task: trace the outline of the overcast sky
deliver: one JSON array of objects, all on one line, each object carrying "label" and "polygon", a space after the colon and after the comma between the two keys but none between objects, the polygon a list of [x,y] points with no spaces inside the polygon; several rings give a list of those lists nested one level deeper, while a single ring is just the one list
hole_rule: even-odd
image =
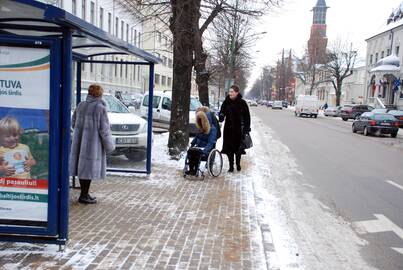
[{"label": "overcast sky", "polygon": [[[254,60],[256,64],[249,82],[249,89],[261,72],[261,67],[270,64],[274,64],[281,55],[282,47],[287,50],[292,49],[296,55],[301,56],[306,48],[310,33],[313,15],[311,11],[317,0],[285,0],[282,7],[264,17],[257,25],[257,32],[268,32],[265,36],[257,42],[256,46],[253,50],[255,55]],[[397,8],[403,0],[325,0],[329,8],[327,14],[327,35],[330,43],[338,38],[352,42],[359,53],[361,59],[365,58],[366,44],[365,39],[377,32],[377,30],[383,26],[393,9]]]}]

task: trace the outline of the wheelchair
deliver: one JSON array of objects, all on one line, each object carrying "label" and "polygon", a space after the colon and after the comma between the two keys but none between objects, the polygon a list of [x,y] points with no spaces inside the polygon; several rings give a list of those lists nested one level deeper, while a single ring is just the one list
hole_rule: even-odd
[{"label": "wheelchair", "polygon": [[222,155],[220,151],[216,149],[212,149],[209,153],[208,155],[203,154],[198,158],[196,169],[197,167],[196,173],[195,175],[191,175],[186,172],[189,172],[189,161],[188,156],[186,153],[185,164],[183,171],[183,177],[185,178],[190,176],[190,177],[194,176],[195,177],[201,177],[203,181],[206,176],[206,174],[210,175],[212,177],[217,177],[221,174],[223,166],[223,160]]}]

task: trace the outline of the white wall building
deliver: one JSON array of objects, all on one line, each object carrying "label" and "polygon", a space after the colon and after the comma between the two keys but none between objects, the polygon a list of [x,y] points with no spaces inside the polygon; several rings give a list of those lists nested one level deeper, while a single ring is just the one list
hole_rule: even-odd
[{"label": "white wall building", "polygon": [[378,31],[374,35],[367,39],[367,51],[366,72],[365,98],[366,102],[379,106],[380,104],[377,100],[381,101],[385,105],[395,105],[403,109],[403,93],[401,87],[395,87],[396,80],[400,81],[400,78],[403,78],[403,72],[401,64],[403,60],[403,56],[401,49],[403,38],[403,2],[390,16],[386,21],[385,19],[386,24]]},{"label": "white wall building", "polygon": [[[94,25],[108,33],[129,43],[143,49],[143,26],[140,19],[129,12],[124,10],[119,4],[118,0],[114,1],[106,0],[42,0],[44,3],[53,4]],[[96,82],[101,84],[107,92],[113,93],[120,91],[125,94],[143,93],[146,88],[146,80],[145,73],[149,70],[144,67],[140,66],[113,64],[98,64],[82,63],[82,88],[86,89],[91,83]],[[92,59],[97,60],[132,61],[138,60],[135,56],[117,55],[112,56],[98,56]],[[76,63],[72,68],[75,76]],[[72,86],[75,87],[75,81]]]},{"label": "white wall building", "polygon": [[155,66],[154,90],[160,91],[167,90],[172,90],[173,66],[173,51],[172,34],[169,28],[161,22],[158,18],[153,17],[145,21],[143,25],[144,28],[143,41],[144,50],[148,51],[158,57],[162,60],[161,64]]}]

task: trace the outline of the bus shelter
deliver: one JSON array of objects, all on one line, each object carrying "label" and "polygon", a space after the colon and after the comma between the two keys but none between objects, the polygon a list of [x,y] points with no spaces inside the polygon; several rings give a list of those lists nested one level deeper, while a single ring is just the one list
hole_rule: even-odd
[{"label": "bus shelter", "polygon": [[[73,105],[79,102],[83,96],[81,89],[81,63],[135,65],[148,66],[149,96],[153,96],[154,65],[160,62],[159,58],[117,38],[65,11],[54,6],[31,0],[0,0],[0,165],[4,168],[0,172],[0,241],[11,241],[38,242],[65,244],[68,238],[69,180],[68,164],[70,147],[72,105],[73,96]],[[150,174],[151,169],[152,121],[152,102],[148,106],[145,130],[147,134],[146,141],[144,169],[115,166],[112,171]],[[99,55],[127,55],[134,56],[140,60],[123,62],[96,60]],[[76,74],[72,73],[73,61],[77,62]],[[14,134],[14,141],[3,139],[10,134]]]}]

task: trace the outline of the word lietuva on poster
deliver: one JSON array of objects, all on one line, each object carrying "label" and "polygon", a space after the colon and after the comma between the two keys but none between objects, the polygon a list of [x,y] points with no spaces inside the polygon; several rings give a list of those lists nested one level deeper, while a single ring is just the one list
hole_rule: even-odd
[{"label": "word lietuva on poster", "polygon": [[0,80],[0,96],[22,96],[22,89],[23,89],[21,81],[15,80]]}]

